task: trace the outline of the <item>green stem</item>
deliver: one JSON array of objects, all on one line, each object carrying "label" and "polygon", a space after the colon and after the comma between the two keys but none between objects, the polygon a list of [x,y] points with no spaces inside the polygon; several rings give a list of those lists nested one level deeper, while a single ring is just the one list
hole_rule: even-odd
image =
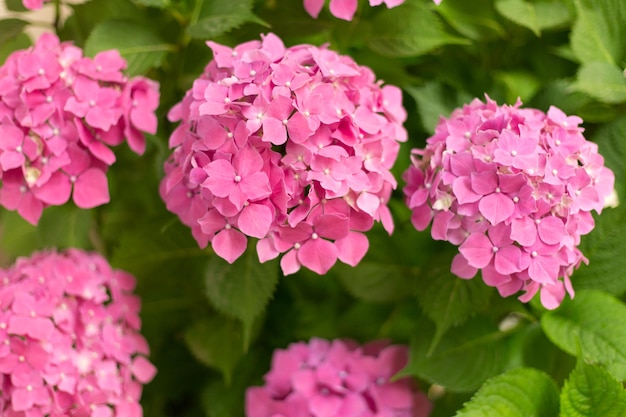
[{"label": "green stem", "polygon": [[54,28],[57,35],[59,34],[61,27],[61,0],[55,0],[54,3],[55,11],[54,24]]}]

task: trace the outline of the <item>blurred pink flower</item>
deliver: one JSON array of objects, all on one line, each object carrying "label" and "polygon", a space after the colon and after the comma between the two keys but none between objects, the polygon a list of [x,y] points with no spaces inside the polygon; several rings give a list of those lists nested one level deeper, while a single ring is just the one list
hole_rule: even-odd
[{"label": "blurred pink flower", "polygon": [[[149,353],[147,343],[139,333],[138,315],[140,306],[139,300],[131,292],[134,287],[134,278],[125,272],[112,269],[101,256],[73,249],[62,252],[40,252],[29,258],[19,258],[13,266],[0,272],[4,278],[0,285],[0,378],[4,381],[0,401],[0,415],[15,415],[50,416],[73,415],[78,412],[87,415],[141,415],[140,401],[141,385],[152,381],[157,369],[144,357]],[[127,410],[135,410],[133,414],[123,414]]]},{"label": "blurred pink flower", "polygon": [[502,296],[508,296],[524,290],[521,301],[527,301],[540,291],[542,304],[552,310],[559,305],[567,292],[573,297],[574,293],[569,278],[575,269],[586,259],[578,248],[580,236],[590,232],[594,224],[590,211],[601,212],[613,190],[614,177],[597,151],[597,146],[583,137],[580,117],[566,115],[559,109],[551,107],[547,114],[538,110],[520,108],[521,104],[499,106],[487,97],[486,103],[476,100],[453,113],[449,119],[441,119],[433,136],[428,139],[426,149],[413,149],[412,164],[404,174],[406,202],[413,212],[412,221],[417,230],[424,230],[432,220],[432,237],[459,245],[459,252],[452,264],[452,272],[463,278],[472,278],[479,269],[486,284],[496,287]]},{"label": "blurred pink flower", "polygon": [[392,381],[392,377],[408,363],[408,348],[404,346],[389,345],[385,342],[374,342],[362,347],[351,341],[312,339],[307,343],[301,342],[292,344],[287,348],[274,351],[271,370],[265,375],[265,385],[261,387],[249,387],[246,392],[246,403],[245,408],[247,417],[389,417],[398,416],[427,417],[431,411],[432,405],[424,393],[419,390],[413,380],[407,377]]},{"label": "blurred pink flower", "polygon": [[[329,10],[331,14],[337,18],[348,21],[352,20],[356,12],[358,4],[358,0],[330,0],[329,5]],[[317,19],[325,3],[325,0],[304,0],[303,4],[306,11],[313,18]],[[378,6],[384,3],[389,8],[393,8],[403,4],[406,0],[369,0],[369,6]],[[441,4],[442,0],[432,0],[437,5]]]},{"label": "blurred pink flower", "polygon": [[400,89],[377,82],[371,70],[324,47],[302,45],[286,48],[277,36],[269,34],[258,40],[231,48],[209,42],[214,58],[180,103],[170,110],[169,119],[181,122],[170,137],[170,147],[175,149],[165,165],[166,176],[161,183],[161,195],[170,211],[176,213],[184,224],[189,225],[200,247],[211,243],[217,255],[232,263],[246,250],[248,236],[258,238],[257,252],[262,263],[284,253],[281,263],[284,274],[294,273],[302,266],[323,274],[339,260],[355,266],[367,252],[368,242],[363,233],[379,220],[390,234],[394,224],[386,204],[397,183],[390,171],[397,157],[399,145],[407,136],[402,124],[406,117]]},{"label": "blurred pink flower", "polygon": [[127,140],[130,148],[140,155],[145,149],[144,132],[155,134],[157,126],[155,111],[159,102],[158,84],[143,77],[127,78],[122,72],[127,63],[115,50],[99,52],[94,58],[82,57],[82,50],[68,43],[61,43],[55,35],[47,33],[40,36],[33,47],[12,53],[0,68],[0,175],[3,181],[0,191],[0,202],[6,209],[15,210],[30,223],[37,224],[43,210],[46,206],[65,204],[72,194],[74,202],[81,208],[90,208],[109,202],[108,184],[106,172],[116,159],[111,148]]},{"label": "blurred pink flower", "polygon": [[51,0],[22,0],[24,7],[30,10],[35,10],[40,9],[43,5],[44,2],[48,2]]}]

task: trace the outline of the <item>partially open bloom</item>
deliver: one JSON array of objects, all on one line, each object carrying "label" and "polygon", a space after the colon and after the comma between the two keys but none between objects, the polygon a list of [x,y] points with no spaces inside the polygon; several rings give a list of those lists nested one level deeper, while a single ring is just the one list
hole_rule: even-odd
[{"label": "partially open bloom", "polygon": [[370,343],[361,347],[352,341],[312,339],[307,343],[302,342],[291,344],[287,349],[274,351],[271,370],[265,375],[265,385],[261,387],[249,387],[246,393],[246,417],[394,417],[398,416],[415,417],[428,417],[432,406],[425,394],[418,389],[414,381],[408,377],[392,380],[391,378],[408,363],[408,348],[379,341]]},{"label": "partially open bloom", "polygon": [[412,164],[405,174],[407,204],[413,210],[412,221],[417,230],[423,230],[432,222],[431,234],[435,239],[448,241],[459,246],[459,252],[453,261],[452,272],[463,278],[472,278],[480,269],[485,283],[498,289],[503,297],[522,291],[521,301],[529,301],[539,290],[542,304],[551,310],[559,305],[567,292],[573,297],[574,293],[570,280],[571,273],[586,259],[578,248],[581,236],[590,232],[594,226],[591,210],[600,213],[614,191],[614,175],[605,165],[596,145],[582,136],[581,118],[566,115],[559,108],[551,107],[547,113],[534,109],[521,109],[521,103],[500,106],[488,97],[485,103],[477,100],[453,112],[449,119],[442,118],[433,136],[428,139],[426,148],[412,150]]},{"label": "partially open bloom", "polygon": [[156,369],[147,359],[148,345],[139,332],[141,324],[139,316],[140,300],[132,293],[135,283],[133,276],[119,270],[113,270],[100,255],[73,249],[64,252],[40,252],[29,258],[19,258],[12,267],[0,271],[0,378],[3,382],[0,398],[0,416],[39,416],[142,417],[142,410],[139,401],[143,385],[154,377]]},{"label": "partially open bloom", "polygon": [[390,171],[399,151],[399,141],[406,141],[406,130],[401,126],[407,115],[401,103],[401,90],[392,86],[381,86],[370,69],[357,65],[353,60],[322,47],[303,45],[286,48],[277,36],[269,34],[260,41],[253,41],[231,48],[209,42],[214,58],[180,103],[169,112],[169,119],[181,122],[170,137],[170,147],[175,149],[165,165],[166,176],[161,183],[161,194],[169,210],[177,214],[183,223],[189,226],[199,245],[205,247],[210,241],[216,253],[231,263],[245,251],[248,237],[260,239],[256,249],[262,262],[286,253],[280,263],[285,274],[296,272],[302,265],[323,275],[338,260],[355,266],[367,251],[368,241],[363,233],[380,220],[390,234],[394,224],[386,204],[396,183]]},{"label": "partially open bloom", "polygon": [[37,224],[44,208],[51,205],[62,205],[72,198],[77,207],[90,208],[109,202],[109,195],[106,171],[117,159],[111,148],[127,140],[130,148],[141,155],[146,147],[143,132],[155,133],[157,126],[155,111],[159,101],[158,83],[141,77],[127,78],[122,72],[127,62],[114,50],[101,52],[93,58],[83,57],[82,50],[68,43],[61,43],[54,34],[42,34],[32,48],[13,52],[0,69],[0,178],[2,185],[0,192],[0,205],[10,210],[15,210],[30,223]]}]

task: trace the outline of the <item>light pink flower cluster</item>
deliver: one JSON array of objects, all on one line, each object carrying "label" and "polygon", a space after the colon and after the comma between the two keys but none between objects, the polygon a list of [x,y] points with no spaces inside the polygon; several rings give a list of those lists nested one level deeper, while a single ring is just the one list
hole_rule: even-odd
[{"label": "light pink flower cluster", "polygon": [[424,393],[418,390],[413,380],[407,377],[392,381],[391,378],[408,363],[408,350],[406,346],[389,345],[385,342],[373,342],[360,347],[352,341],[313,339],[307,343],[293,343],[285,350],[274,351],[271,371],[265,375],[266,386],[248,388],[246,395],[246,417],[399,417],[425,417],[429,415],[432,405]]},{"label": "light pink flower cluster", "polygon": [[472,278],[480,268],[483,280],[489,285],[496,287],[502,296],[509,296],[521,290],[525,292],[519,299],[527,303],[539,290],[542,304],[547,308],[557,308],[567,291],[573,297],[573,291],[569,277],[585,258],[578,248],[581,236],[590,232],[595,224],[590,210],[601,211],[613,190],[614,177],[597,151],[597,145],[583,138],[580,117],[566,115],[556,107],[551,107],[547,113],[534,109],[520,109],[521,103],[500,106],[488,97],[486,103],[477,100],[453,112],[450,118],[441,120],[434,135],[428,139],[426,149],[413,150],[413,163],[405,174],[407,203],[413,212],[412,221],[417,230],[424,230],[432,220],[432,237],[459,245],[459,252],[452,262],[452,272],[463,278]]},{"label": "light pink flower cluster", "polygon": [[50,205],[62,205],[72,197],[76,205],[82,208],[90,208],[109,202],[109,195],[106,171],[116,158],[110,147],[120,144],[126,140],[133,151],[140,154],[145,150],[145,139],[142,132],[156,133],[157,121],[154,112],[159,102],[158,84],[142,77],[126,78],[122,72],[127,62],[114,50],[99,53],[93,58],[83,57],[81,49],[68,43],[61,43],[54,34],[43,34],[31,49],[14,52],[0,69],[0,178],[2,185],[0,192],[0,204],[10,210],[15,210],[30,223],[37,224],[44,208]]},{"label": "light pink flower cluster", "polygon": [[161,194],[169,210],[176,213],[189,228],[202,248],[211,242],[216,254],[232,263],[245,251],[248,236],[260,239],[257,248],[259,259],[264,262],[286,252],[280,263],[285,274],[295,273],[302,265],[322,275],[339,260],[355,266],[368,250],[368,240],[362,232],[370,229],[375,221],[381,221],[390,234],[394,226],[386,202],[397,183],[389,170],[396,159],[400,141],[406,141],[406,132],[402,126],[406,113],[401,103],[401,91],[395,86],[380,86],[371,70],[357,65],[349,58],[322,47],[303,45],[286,48],[278,37],[270,33],[261,41],[252,41],[232,48],[208,42],[215,56],[182,101],[171,110],[169,119],[181,122],[169,140],[174,152],[165,165],[166,176],[161,184]]},{"label": "light pink flower cluster", "polygon": [[143,384],[149,382],[157,371],[144,355],[148,355],[148,345],[139,332],[141,324],[139,316],[140,301],[132,292],[136,282],[132,276],[122,271],[112,270],[108,263],[99,255],[72,249],[63,253],[51,252],[38,253],[29,258],[19,258],[11,268],[0,271],[0,379],[2,386],[0,397],[0,415],[8,417],[59,417],[63,416],[120,417],[142,417],[142,409],[139,403]]}]

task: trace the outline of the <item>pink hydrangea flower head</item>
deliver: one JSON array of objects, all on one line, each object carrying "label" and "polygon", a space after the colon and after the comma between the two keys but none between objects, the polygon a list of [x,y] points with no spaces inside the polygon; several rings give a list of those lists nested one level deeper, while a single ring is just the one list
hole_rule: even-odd
[{"label": "pink hydrangea flower head", "polygon": [[251,387],[246,391],[246,417],[322,417],[389,417],[398,416],[427,417],[430,413],[432,406],[426,395],[417,388],[415,381],[408,377],[392,381],[392,377],[406,365],[408,360],[408,347],[392,345],[380,340],[361,347],[353,341],[312,339],[307,343],[301,342],[291,344],[288,348],[275,351],[272,360],[272,368],[265,376],[265,386]]},{"label": "pink hydrangea flower head", "polygon": [[485,103],[477,99],[460,109],[455,110],[448,119],[442,118],[433,136],[428,139],[425,148],[412,150],[412,164],[404,174],[406,202],[412,211],[412,222],[418,230],[424,230],[432,223],[431,234],[435,239],[448,241],[459,246],[459,252],[452,262],[452,271],[461,278],[471,279],[480,269],[484,282],[498,289],[502,297],[524,291],[520,299],[527,302],[539,291],[543,305],[551,310],[559,306],[566,293],[575,296],[569,277],[582,262],[588,262],[578,247],[582,235],[589,233],[595,224],[590,211],[601,212],[612,197],[614,185],[614,173],[606,167],[596,145],[584,138],[581,118],[565,115],[559,108],[551,107],[546,114],[539,110],[522,108],[521,103],[499,106],[487,96]]},{"label": "pink hydrangea flower head", "polygon": [[170,138],[171,156],[165,163],[165,177],[161,183],[161,194],[168,209],[178,215],[183,223],[190,227],[199,245],[204,247],[210,242],[216,254],[232,263],[246,250],[248,237],[258,238],[257,252],[261,262],[283,255],[281,265],[285,274],[293,273],[303,266],[321,274],[327,272],[337,260],[355,266],[367,252],[368,241],[363,233],[379,220],[390,234],[394,224],[386,204],[396,184],[390,170],[397,157],[400,143],[408,138],[402,124],[406,117],[399,88],[377,82],[371,70],[324,47],[301,45],[286,48],[277,36],[269,34],[258,40],[231,48],[208,41],[214,57],[181,102],[169,111],[169,120],[180,122]]},{"label": "pink hydrangea flower head", "polygon": [[[141,415],[140,397],[142,386],[153,379],[157,370],[146,358],[149,352],[147,342],[139,332],[141,324],[139,318],[140,300],[132,293],[135,283],[133,276],[119,270],[113,270],[100,255],[71,248],[63,253],[51,251],[37,253],[29,258],[19,258],[12,267],[0,270],[0,379],[4,380],[0,398],[0,415],[55,416],[82,415],[86,416]],[[124,414],[129,409],[140,410],[132,414]]]},{"label": "pink hydrangea flower head", "polygon": [[0,176],[2,183],[0,190],[0,205],[16,211],[29,222],[37,224],[44,208],[51,205],[61,205],[72,199],[80,208],[91,208],[109,202],[109,196],[106,172],[116,159],[111,147],[127,141],[130,148],[140,155],[145,149],[144,133],[155,134],[157,126],[155,112],[159,102],[159,85],[153,81],[140,77],[127,78],[122,72],[127,63],[116,50],[100,52],[93,58],[83,57],[82,50],[68,43],[61,43],[55,35],[47,33],[40,36],[32,48],[13,52],[0,68],[0,143]]}]

